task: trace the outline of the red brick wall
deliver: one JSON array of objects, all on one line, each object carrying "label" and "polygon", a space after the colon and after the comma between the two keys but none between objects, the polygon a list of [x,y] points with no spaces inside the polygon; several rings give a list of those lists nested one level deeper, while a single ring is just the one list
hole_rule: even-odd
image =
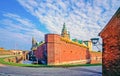
[{"label": "red brick wall", "polygon": [[[60,45],[60,38],[59,37],[61,36],[53,34],[52,34],[49,34],[45,35],[45,42],[47,46],[47,63],[50,64],[55,64],[56,62],[60,63],[59,62],[55,60],[58,60],[55,58],[59,58],[59,51],[61,50]],[[55,57],[55,55],[56,55],[56,56]]]},{"label": "red brick wall", "polygon": [[91,58],[91,64],[100,63],[102,63],[102,52],[90,52]]},{"label": "red brick wall", "polygon": [[[84,64],[82,63],[87,63],[88,60],[86,59],[90,59],[89,54],[88,48],[77,46],[79,45],[72,44],[68,42],[66,42],[62,40],[61,41],[61,36],[60,36],[56,34],[50,34],[46,35],[45,39],[46,39],[45,41],[47,45],[48,62],[49,66],[51,64],[60,64],[75,63],[80,63]],[[92,55],[94,55],[93,53]],[[97,55],[96,53],[95,55]]]},{"label": "red brick wall", "polygon": [[[85,60],[86,60],[87,56],[87,50],[88,52],[87,48],[85,48],[72,44],[68,43],[64,41],[61,41],[61,46],[60,44],[61,48],[61,52],[60,50],[61,55],[60,59],[61,57],[60,61],[61,63],[64,62],[79,61],[82,60],[80,61]],[[86,63],[85,61],[84,63]]]},{"label": "red brick wall", "polygon": [[100,34],[101,38],[102,36],[103,42],[103,76],[120,76],[120,7],[117,13],[116,11],[116,13],[109,22],[104,29]]},{"label": "red brick wall", "polygon": [[[50,65],[64,64],[73,63],[71,64],[76,63],[76,64],[79,63],[84,64],[90,62],[90,57],[91,55],[92,59],[93,57],[97,57],[100,58],[101,56],[101,54],[99,53],[90,53],[88,49],[89,48],[87,48],[77,45],[67,42],[61,39],[61,36],[56,34],[49,34],[45,35],[45,43],[38,47],[36,51],[34,51],[34,53],[38,59],[43,59],[44,55],[43,57],[43,51],[44,53],[46,47],[47,52],[47,64]],[[98,63],[101,62],[97,60],[99,59],[95,60],[91,59],[93,60],[91,62],[94,63]]]},{"label": "red brick wall", "polygon": [[45,44],[40,45],[42,46],[37,47],[37,50],[34,51],[35,56],[39,59],[43,59],[44,55],[43,57],[43,51],[46,51],[44,50]]}]

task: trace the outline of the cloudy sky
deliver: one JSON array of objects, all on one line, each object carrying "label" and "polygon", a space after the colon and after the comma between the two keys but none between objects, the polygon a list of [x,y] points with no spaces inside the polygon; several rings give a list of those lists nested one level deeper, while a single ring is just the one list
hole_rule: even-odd
[{"label": "cloudy sky", "polygon": [[55,33],[60,34],[64,21],[65,23],[67,28],[71,35],[71,38],[76,38],[80,40],[89,40],[89,39],[94,37],[98,37],[98,33],[101,31],[111,18],[120,6],[120,0],[9,0],[11,1],[6,0],[2,0],[0,3],[0,47],[3,47],[7,49],[15,49],[30,50],[31,44],[31,40],[33,36],[37,41],[45,40],[44,39],[44,34],[51,33]]}]

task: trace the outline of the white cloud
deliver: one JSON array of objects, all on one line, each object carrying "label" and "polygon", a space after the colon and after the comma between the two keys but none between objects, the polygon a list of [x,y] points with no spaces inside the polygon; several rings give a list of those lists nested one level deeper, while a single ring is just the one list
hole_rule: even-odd
[{"label": "white cloud", "polygon": [[[61,32],[62,26],[65,21],[66,25],[67,29],[68,27],[68,31],[70,31],[71,35],[72,38],[76,38],[84,40],[88,40],[93,37],[97,37],[98,33],[102,30],[107,23],[118,8],[119,6],[120,0],[103,0],[105,1],[99,0],[61,0],[48,0],[44,1],[38,0],[32,0],[28,1],[24,0],[18,0],[19,3],[23,6],[25,10],[38,19],[39,22],[45,24],[45,26],[50,33],[55,33],[60,34]],[[18,37],[18,39],[22,39],[25,38],[30,40],[30,36],[35,36],[39,41],[40,37],[42,40],[44,36],[44,33],[37,29],[35,23],[28,19],[15,14],[9,13],[3,15],[9,19],[4,19],[2,22],[6,27],[3,27],[10,30],[8,31],[14,33],[16,37]],[[9,22],[9,27],[7,27],[8,25]],[[14,32],[15,30],[16,32],[16,33]],[[25,32],[20,32],[23,31]],[[13,36],[12,34],[11,36]],[[16,25],[18,26],[15,26]],[[12,29],[13,28],[15,29]],[[18,33],[18,36],[17,35]]]},{"label": "white cloud", "polygon": [[[97,0],[90,0],[86,1],[82,0],[77,0],[61,1],[63,0],[56,1],[52,1],[52,0],[49,2],[50,1],[42,2],[35,2],[37,6],[27,6],[30,5],[34,2],[29,1],[19,0],[17,1],[20,2],[21,5],[33,15],[37,17],[39,20],[45,24],[46,24],[46,28],[51,32],[60,34],[62,28],[62,24],[65,22],[67,26],[69,31],[71,32],[71,36],[74,38],[75,37],[79,39],[90,39],[92,37],[96,37],[102,28],[106,25],[108,21],[114,13],[119,6],[120,0],[103,0],[105,1]],[[45,15],[41,15],[44,13],[45,13]],[[27,4],[24,3],[26,2]]]},{"label": "white cloud", "polygon": [[[32,22],[28,19],[23,18],[18,15],[10,13],[7,13],[3,14],[3,16],[9,18],[9,23],[11,21],[12,24],[13,22],[16,23],[20,23],[21,25],[19,26],[23,26],[25,28],[34,28],[35,25],[32,23],[30,23]],[[7,23],[6,21],[5,23]],[[14,22],[15,21],[17,22]]]},{"label": "white cloud", "polygon": [[[38,41],[43,40],[44,36],[44,33],[39,30],[38,30],[36,25],[32,23],[33,22],[28,19],[20,16],[16,14],[8,13],[6,13],[2,16],[6,17],[0,21],[0,24],[2,24],[2,27],[0,28],[1,32],[0,33],[2,36],[0,36],[0,41],[6,44],[6,40],[5,42],[6,39],[8,43],[8,45],[13,45],[11,47],[15,48],[14,47],[15,43],[20,45],[17,47],[20,49],[28,49],[26,50],[30,49],[31,45],[31,42],[32,36],[36,38]],[[11,43],[12,41],[12,44]]]}]

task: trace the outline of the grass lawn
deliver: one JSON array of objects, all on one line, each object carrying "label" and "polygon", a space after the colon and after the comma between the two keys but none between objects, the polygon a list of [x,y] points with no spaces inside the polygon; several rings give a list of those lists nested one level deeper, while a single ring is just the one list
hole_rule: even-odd
[{"label": "grass lawn", "polygon": [[38,67],[47,66],[45,65],[32,64],[23,64],[19,63],[7,62],[3,60],[6,58],[0,58],[0,63],[2,64],[14,66],[15,66],[28,67],[36,67],[40,66]]},{"label": "grass lawn", "polygon": [[60,65],[56,65],[56,67],[71,67],[84,66],[101,66],[103,64],[99,63],[97,64],[68,64]]},{"label": "grass lawn", "polygon": [[[7,62],[3,60],[8,57],[3,57],[5,58],[0,58],[0,63],[3,64],[13,66],[27,67],[71,67],[84,66],[98,66],[103,65],[101,63],[95,64],[71,64],[57,65],[50,65],[36,64],[23,64],[19,63]],[[12,55],[11,57],[13,57]]]}]

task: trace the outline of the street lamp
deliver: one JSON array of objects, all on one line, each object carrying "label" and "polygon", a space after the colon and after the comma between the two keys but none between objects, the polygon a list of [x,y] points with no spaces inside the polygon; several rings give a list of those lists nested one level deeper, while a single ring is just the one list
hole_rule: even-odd
[{"label": "street lamp", "polygon": [[92,43],[95,45],[99,42],[99,38],[91,38]]},{"label": "street lamp", "polygon": [[99,38],[91,38],[91,42],[92,42],[94,46],[96,46],[99,51],[100,51],[100,48],[96,45],[103,45],[99,42]]}]

